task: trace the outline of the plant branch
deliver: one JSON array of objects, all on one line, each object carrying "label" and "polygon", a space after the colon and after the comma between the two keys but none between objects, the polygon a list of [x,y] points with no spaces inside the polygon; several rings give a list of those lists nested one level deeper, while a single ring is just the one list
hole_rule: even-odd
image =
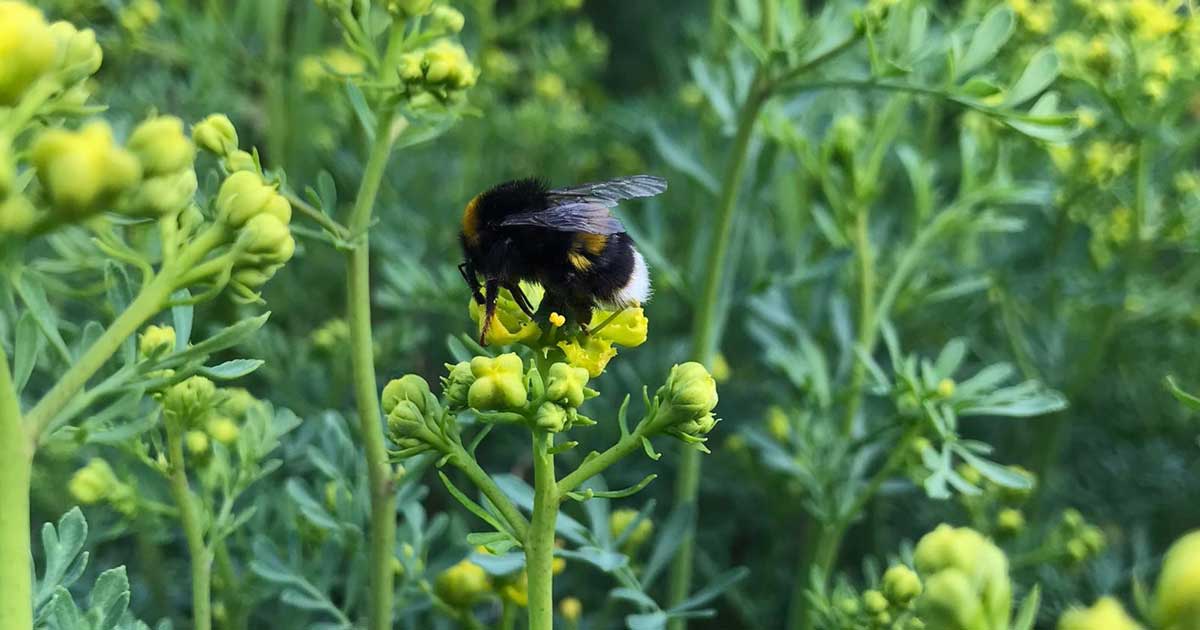
[{"label": "plant branch", "polygon": [[6,354],[0,344],[0,507],[0,572],[0,616],[6,628],[17,630],[31,630],[33,625],[32,606],[32,577],[29,494],[32,470],[32,452],[23,427],[19,400],[11,375]]},{"label": "plant branch", "polygon": [[528,618],[529,630],[553,630],[553,568],[555,525],[560,500],[555,479],[554,457],[550,450],[553,443],[553,434],[543,429],[533,429],[534,494],[533,511],[528,535],[524,543],[528,584]]},{"label": "plant branch", "polygon": [[459,444],[455,443],[451,447],[454,455],[451,459],[451,464],[460,469],[488,499],[497,509],[516,535],[523,541],[528,535],[529,523],[503,492],[490,476],[479,465],[475,459]]},{"label": "plant branch", "polygon": [[391,625],[394,578],[392,567],[395,539],[395,500],[392,490],[392,476],[383,434],[373,353],[373,336],[370,311],[371,297],[368,225],[394,141],[391,129],[394,112],[382,112],[347,228],[351,233],[363,235],[357,246],[347,252],[347,318],[350,329],[350,348],[356,403],[367,464],[371,504],[369,543],[369,565],[368,630],[389,630]]},{"label": "plant branch", "polygon": [[192,613],[194,630],[211,630],[211,574],[213,557],[204,540],[204,528],[198,508],[198,499],[191,490],[186,473],[181,429],[175,421],[168,421],[166,425],[168,460],[170,466],[169,481],[171,492],[178,506],[181,525],[184,531],[191,563],[192,597],[193,608]]}]

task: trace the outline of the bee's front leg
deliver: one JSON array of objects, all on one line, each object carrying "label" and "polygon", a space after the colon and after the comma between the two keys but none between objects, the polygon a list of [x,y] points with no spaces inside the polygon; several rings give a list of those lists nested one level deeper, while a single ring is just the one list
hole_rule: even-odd
[{"label": "bee's front leg", "polygon": [[535,311],[528,299],[520,287],[519,283],[514,282],[505,285],[521,310],[531,319],[535,319]]},{"label": "bee's front leg", "polygon": [[480,285],[474,267],[468,262],[463,262],[458,267],[460,273],[466,282],[471,291],[473,298],[477,304],[482,305],[486,302],[480,291]]}]

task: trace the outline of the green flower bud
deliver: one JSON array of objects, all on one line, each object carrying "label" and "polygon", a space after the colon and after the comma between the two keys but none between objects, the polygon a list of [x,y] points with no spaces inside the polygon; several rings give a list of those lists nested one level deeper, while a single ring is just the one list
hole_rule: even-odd
[{"label": "green flower bud", "polygon": [[188,207],[192,200],[197,189],[197,178],[194,170],[188,168],[177,172],[145,179],[131,198],[127,210],[135,214],[157,217],[170,216],[179,212]]},{"label": "green flower bud", "polygon": [[922,593],[922,583],[917,574],[908,567],[903,565],[893,565],[885,573],[882,579],[882,590],[888,601],[898,606],[904,606]]},{"label": "green flower bud", "polygon": [[433,7],[433,0],[388,0],[386,6],[389,13],[399,17],[415,17],[424,15],[429,13]]},{"label": "green flower bud", "polygon": [[280,265],[268,265],[261,267],[254,267],[239,269],[234,272],[231,278],[231,284],[245,288],[252,292],[262,287],[268,281],[272,278]]},{"label": "green flower bud", "polygon": [[555,363],[549,368],[546,386],[546,398],[573,408],[579,407],[586,397],[585,391],[589,376],[587,369],[571,366],[565,363]]},{"label": "green flower bud", "polygon": [[233,418],[241,418],[245,416],[251,408],[259,404],[258,400],[246,390],[242,388],[227,388],[223,390],[226,394],[220,405],[221,412]]},{"label": "green flower bud", "polygon": [[238,148],[238,138],[236,130],[228,117],[223,114],[212,114],[193,126],[192,137],[196,145],[218,156],[225,156]]},{"label": "green flower bud", "polygon": [[1160,628],[1174,630],[1196,630],[1200,625],[1200,564],[1200,530],[1195,530],[1177,540],[1168,550],[1165,556],[1155,592],[1154,611],[1154,620]]},{"label": "green flower bud", "polygon": [[439,33],[455,34],[461,32],[465,24],[465,18],[463,14],[455,8],[444,5],[438,5],[432,9],[431,24],[431,29]]},{"label": "green flower bud", "polygon": [[176,336],[174,328],[170,326],[164,326],[150,325],[139,337],[139,353],[145,358],[155,358],[172,352],[176,344]]},{"label": "green flower bud", "polygon": [[1085,544],[1091,554],[1095,555],[1103,551],[1107,544],[1106,537],[1103,531],[1100,528],[1090,525],[1083,528],[1079,535],[1079,539]]},{"label": "green flower bud", "polygon": [[559,611],[563,618],[570,623],[577,623],[582,614],[582,605],[579,599],[574,597],[566,597],[561,600],[559,604]]},{"label": "green flower bud", "polygon": [[861,610],[860,602],[856,597],[844,596],[837,601],[836,605],[839,611],[845,616],[854,617],[858,615]]},{"label": "green flower bud", "polygon": [[466,608],[483,598],[492,588],[491,580],[483,568],[465,559],[439,574],[435,580],[434,590],[438,597],[452,606],[458,608]]},{"label": "green flower bud", "polygon": [[1075,532],[1082,528],[1086,523],[1086,521],[1080,512],[1072,507],[1063,512],[1062,519],[1062,524],[1065,529],[1070,532]]},{"label": "green flower bud", "polygon": [[[640,513],[636,510],[621,507],[610,514],[609,523],[610,535],[614,540],[620,538],[628,528],[632,526]],[[622,548],[623,553],[631,554],[649,540],[654,530],[654,522],[648,518],[643,518],[635,527],[626,540]]]},{"label": "green flower bud", "polygon": [[105,460],[98,458],[92,458],[86,466],[76,471],[68,483],[68,489],[72,497],[81,504],[88,505],[100,502],[111,496],[118,487],[120,483],[110,466]]},{"label": "green flower bud", "polygon": [[138,157],[147,175],[162,175],[190,168],[193,163],[195,155],[195,147],[184,133],[182,119],[172,116],[160,116],[146,119],[134,129],[127,144],[129,149]]},{"label": "green flower bud", "polygon": [[60,129],[53,129],[43,132],[34,143],[31,156],[39,177],[56,207],[77,217],[83,216],[102,209],[122,193],[134,186],[141,177],[141,166],[132,154],[115,145],[111,130],[106,122],[98,121],[85,125],[78,133]]},{"label": "green flower bud", "polygon": [[1037,483],[1037,478],[1034,473],[1020,466],[1011,465],[1007,468],[1012,472],[1030,481],[1028,488],[1022,488],[1002,487],[1001,492],[1002,498],[1007,502],[1015,504],[1019,504],[1029,499],[1036,487]]},{"label": "green flower bud", "polygon": [[706,415],[717,405],[718,399],[715,380],[701,364],[694,362],[687,362],[673,367],[665,384],[658,394],[665,396],[664,402],[677,411],[688,415],[694,418]]},{"label": "green flower bud", "polygon": [[527,395],[524,376],[524,366],[519,356],[514,353],[507,353],[493,359],[486,357],[476,357],[471,360],[470,367],[475,380],[468,389],[468,402],[470,407],[480,410],[499,410],[520,408],[526,404]]},{"label": "green flower bud", "polygon": [[1090,554],[1087,544],[1082,540],[1078,538],[1073,538],[1067,542],[1065,549],[1068,561],[1073,565],[1077,565],[1086,561]]},{"label": "green flower bud", "polygon": [[[276,192],[272,186],[268,186],[257,172],[249,171],[238,171],[228,176],[219,189],[216,204],[218,219],[235,228],[240,228],[253,217],[262,214],[270,214],[285,225],[290,222],[291,214],[290,204]],[[283,199],[282,205],[275,199]]]},{"label": "green flower bud", "polygon": [[383,388],[381,402],[384,413],[389,414],[400,401],[406,400],[412,402],[423,416],[430,413],[436,413],[437,402],[431,391],[427,382],[418,375],[411,374],[392,380]]},{"label": "green flower bud", "polygon": [[443,393],[450,409],[458,409],[465,408],[468,404],[469,390],[475,379],[470,362],[465,361],[449,367],[449,375],[443,378]]},{"label": "green flower bud", "polygon": [[387,416],[387,423],[390,436],[394,442],[399,443],[405,438],[412,438],[417,436],[424,425],[424,416],[418,406],[410,400],[399,400],[392,407]]},{"label": "green flower bud", "polygon": [[926,580],[924,593],[918,601],[918,612],[922,619],[932,627],[948,630],[989,630],[978,594],[972,584],[972,580],[964,571],[954,568],[950,568],[935,573]]},{"label": "green flower bud", "polygon": [[54,66],[58,53],[58,44],[41,11],[23,2],[15,1],[0,1],[0,106],[11,106],[17,103],[27,88]]},{"label": "green flower bud", "polygon": [[1093,606],[1087,609],[1073,608],[1065,612],[1060,618],[1057,626],[1058,630],[1141,630],[1141,626],[1129,616],[1119,601],[1111,597],[1103,597],[1095,602]]},{"label": "green flower bud", "polygon": [[164,411],[168,416],[181,420],[190,425],[199,420],[211,407],[216,392],[216,388],[212,381],[205,377],[196,375],[188,378],[169,387],[163,395],[162,404]]},{"label": "green flower bud", "polygon": [[246,235],[246,252],[258,257],[257,263],[280,264],[289,261],[295,250],[295,242],[287,226],[272,214],[263,213],[251,217],[244,225],[243,230]]},{"label": "green flower bud", "polygon": [[228,171],[233,172],[245,171],[258,172],[259,167],[252,154],[248,152],[240,150],[234,150],[227,154],[225,158],[225,165]]},{"label": "green flower bud", "polygon": [[71,23],[64,21],[57,21],[49,26],[57,41],[58,47],[58,67],[65,84],[76,83],[92,75],[100,68],[103,58],[103,54],[92,29],[79,30]]},{"label": "green flower bud", "polygon": [[13,195],[0,201],[0,236],[7,234],[24,234],[36,223],[37,210],[30,201],[22,195]]},{"label": "green flower bud", "polygon": [[1000,532],[1010,536],[1015,535],[1024,529],[1026,521],[1023,513],[1019,510],[1011,508],[1007,508],[1000,511],[997,517],[997,527]]},{"label": "green flower bud", "polygon": [[200,430],[190,430],[184,436],[184,445],[189,454],[196,456],[204,455],[208,452],[210,443],[208,434]]},{"label": "green flower bud", "polygon": [[240,429],[236,422],[229,418],[224,416],[216,416],[208,421],[205,426],[206,433],[219,443],[227,445],[233,444],[238,438],[240,434]]},{"label": "green flower bud", "polygon": [[869,613],[876,614],[886,612],[889,606],[888,599],[880,591],[872,589],[865,591],[862,595],[863,607]]},{"label": "green flower bud", "polygon": [[[936,575],[946,571],[954,571],[970,577],[970,584],[988,627],[1006,627],[1011,611],[1011,583],[1008,576],[1008,562],[1003,552],[984,536],[969,528],[956,528],[943,524],[922,538],[914,551],[914,561],[918,570],[924,575]],[[932,589],[932,577],[926,581],[927,592]]]},{"label": "green flower bud", "polygon": [[535,414],[535,424],[538,428],[553,432],[560,432],[564,430],[569,423],[565,409],[559,405],[551,402],[545,402],[539,406]]}]

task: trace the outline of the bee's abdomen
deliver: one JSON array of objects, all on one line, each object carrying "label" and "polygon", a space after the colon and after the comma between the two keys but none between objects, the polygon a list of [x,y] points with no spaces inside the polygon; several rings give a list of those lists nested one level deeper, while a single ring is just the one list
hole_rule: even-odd
[{"label": "bee's abdomen", "polygon": [[618,306],[645,301],[649,296],[648,272],[644,260],[636,250],[632,239],[624,232],[609,236],[578,233],[573,236],[572,247],[567,256],[567,263],[575,272],[567,289],[581,301]]}]

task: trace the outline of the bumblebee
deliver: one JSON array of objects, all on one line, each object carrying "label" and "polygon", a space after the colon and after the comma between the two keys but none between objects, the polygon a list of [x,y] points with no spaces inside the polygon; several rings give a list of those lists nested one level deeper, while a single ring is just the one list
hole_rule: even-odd
[{"label": "bumblebee", "polygon": [[[621,308],[648,300],[651,290],[647,264],[621,222],[609,212],[621,200],[655,196],[667,190],[666,180],[655,176],[638,175],[552,190],[538,179],[522,179],[502,183],[474,197],[466,206],[462,217],[460,239],[465,260],[459,267],[475,301],[485,308],[480,344],[485,344],[500,288],[507,288],[520,308],[533,319],[556,311],[578,323],[585,332],[594,307]],[[537,314],[519,286],[519,281],[538,282],[546,291]]]}]

